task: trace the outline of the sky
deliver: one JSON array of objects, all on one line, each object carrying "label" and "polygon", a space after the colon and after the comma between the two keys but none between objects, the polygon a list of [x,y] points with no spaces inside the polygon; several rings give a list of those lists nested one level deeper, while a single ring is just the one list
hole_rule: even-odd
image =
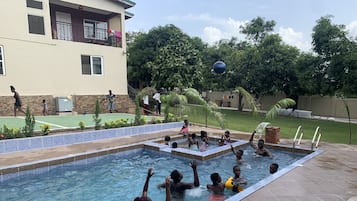
[{"label": "sky", "polygon": [[239,27],[244,24],[259,16],[267,20],[274,20],[276,24],[274,32],[279,34],[285,43],[296,47],[303,51],[311,51],[311,38],[312,30],[319,18],[323,16],[332,15],[332,24],[342,24],[346,26],[346,30],[351,37],[357,38],[357,0],[256,0],[132,0],[137,4],[126,11],[133,13],[134,17],[126,21],[126,31],[137,31],[146,32],[155,27],[171,24],[175,25],[185,33],[192,37],[199,37],[205,42],[211,45],[222,39],[228,39],[235,37],[241,40],[245,40],[245,36],[239,33]]}]

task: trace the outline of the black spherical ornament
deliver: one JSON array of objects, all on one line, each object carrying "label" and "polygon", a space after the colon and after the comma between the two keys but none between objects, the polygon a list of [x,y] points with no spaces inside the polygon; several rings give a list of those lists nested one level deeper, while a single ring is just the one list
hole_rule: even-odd
[{"label": "black spherical ornament", "polygon": [[217,74],[223,74],[225,72],[226,68],[226,64],[222,61],[218,61],[214,63],[213,66],[213,72]]}]

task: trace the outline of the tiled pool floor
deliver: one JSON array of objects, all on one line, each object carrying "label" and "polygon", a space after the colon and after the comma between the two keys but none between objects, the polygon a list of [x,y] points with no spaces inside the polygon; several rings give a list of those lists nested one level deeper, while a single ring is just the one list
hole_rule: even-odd
[{"label": "tiled pool floor", "polygon": [[[284,200],[303,201],[313,201],[317,200],[330,201],[346,201],[352,197],[357,196],[357,145],[334,144],[321,142],[320,149],[325,150],[321,154],[308,161],[269,184],[258,190],[244,199],[246,201],[253,201],[257,200],[266,201],[280,201]],[[94,142],[70,145],[53,148],[34,150],[4,154],[0,154],[0,167],[32,162],[36,161],[65,156],[109,148],[154,139],[160,139],[167,135],[174,135],[178,130],[170,130],[164,132],[141,135],[128,136],[112,139],[102,140]],[[211,133],[223,133],[223,130],[193,126],[190,131],[195,131],[205,130]],[[239,134],[239,138],[249,139],[249,133],[244,134]],[[281,140],[281,143],[287,143],[291,140]],[[238,136],[236,132],[232,131],[232,136]]]}]

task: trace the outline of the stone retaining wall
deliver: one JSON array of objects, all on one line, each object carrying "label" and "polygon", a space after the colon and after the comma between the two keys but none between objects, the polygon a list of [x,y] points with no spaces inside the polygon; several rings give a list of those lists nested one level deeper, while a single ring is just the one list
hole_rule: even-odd
[{"label": "stone retaining wall", "polygon": [[[87,113],[94,113],[95,109],[96,100],[98,99],[100,101],[101,111],[104,112],[108,112],[107,107],[108,103],[104,99],[106,95],[74,95],[70,98],[73,102],[73,112],[76,112],[80,114]],[[22,107],[25,112],[28,105],[31,111],[35,115],[42,115],[42,111],[43,109],[42,104],[42,100],[46,100],[48,107],[48,115],[56,115],[56,108],[55,97],[48,95],[40,96],[21,96]],[[116,95],[115,102],[115,112],[126,113],[135,114],[135,106],[134,102],[130,99],[128,95]],[[0,96],[0,116],[14,116],[14,98],[11,96]],[[22,116],[23,114],[18,113]]]}]

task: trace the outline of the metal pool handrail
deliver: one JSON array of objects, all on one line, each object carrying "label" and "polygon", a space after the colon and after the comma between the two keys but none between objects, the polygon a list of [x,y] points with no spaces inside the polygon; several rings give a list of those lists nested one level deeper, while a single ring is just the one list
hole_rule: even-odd
[{"label": "metal pool handrail", "polygon": [[[298,144],[296,145],[300,145],[302,137],[303,137],[303,130],[301,125],[299,126],[298,126],[293,142],[293,148],[295,148],[296,144]],[[297,137],[300,133],[300,135],[299,138],[297,142],[298,143],[296,143]]]},{"label": "metal pool handrail", "polygon": [[[314,143],[315,145],[315,148],[317,148],[322,134],[320,131],[320,130],[319,126],[318,126],[315,131],[314,135],[312,139],[311,146],[311,150],[315,149],[314,148]],[[315,144],[315,139],[317,135],[318,136],[316,142]]]}]

